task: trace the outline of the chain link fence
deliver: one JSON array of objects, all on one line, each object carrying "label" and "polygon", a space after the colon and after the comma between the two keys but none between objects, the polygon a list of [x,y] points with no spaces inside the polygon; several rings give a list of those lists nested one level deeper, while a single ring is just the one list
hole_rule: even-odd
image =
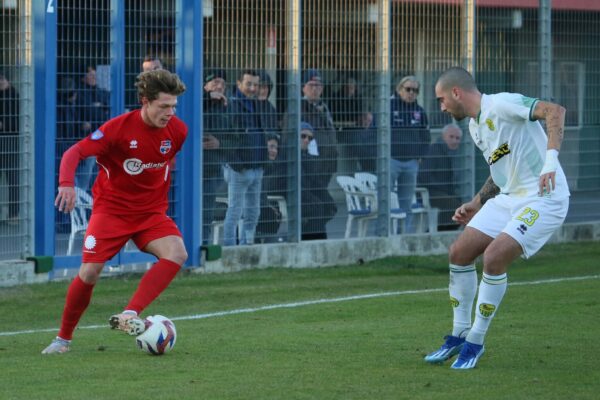
[{"label": "chain link fence", "polygon": [[[434,93],[436,78],[448,66],[461,65],[472,71],[483,93],[516,92],[561,103],[567,109],[565,137],[560,157],[573,195],[567,222],[600,221],[598,197],[600,190],[600,63],[596,45],[600,37],[600,7],[581,1],[538,1],[505,2],[498,0],[381,0],[368,2],[356,0],[204,0],[202,14],[192,16],[203,23],[202,87],[189,87],[189,92],[202,93],[203,131],[189,134],[202,136],[202,182],[186,182],[175,173],[174,185],[202,185],[202,243],[233,245],[428,232],[457,229],[448,219],[457,205],[473,196],[488,176],[488,166],[473,145],[464,121],[453,121],[441,112]],[[134,79],[144,68],[163,67],[177,72],[182,31],[178,21],[191,15],[181,6],[188,3],[176,0],[128,1],[123,2],[70,0],[57,4],[56,71],[57,100],[56,107],[56,172],[63,151],[109,117],[137,107]],[[32,147],[30,58],[31,21],[28,1],[2,2],[0,69],[19,93],[18,108],[2,107],[2,118],[18,121],[18,131],[2,132],[0,188],[0,260],[31,254],[32,213],[30,156]],[[55,213],[55,254],[67,254],[73,226],[70,217]],[[95,168],[93,160],[81,163],[77,176],[79,186],[89,191]],[[172,206],[170,213],[175,218],[182,218]],[[82,237],[71,252],[77,255]]]}]

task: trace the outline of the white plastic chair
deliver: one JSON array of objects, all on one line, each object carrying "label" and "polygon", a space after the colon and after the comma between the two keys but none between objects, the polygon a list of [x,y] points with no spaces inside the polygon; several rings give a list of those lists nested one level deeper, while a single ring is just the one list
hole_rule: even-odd
[{"label": "white plastic chair", "polygon": [[92,197],[84,190],[78,187],[75,187],[76,200],[74,209],[70,212],[71,226],[71,232],[69,238],[67,255],[71,255],[72,253],[76,235],[80,233],[84,236],[88,225],[88,215],[87,217],[88,210],[91,210],[93,203]]},{"label": "white plastic chair", "polygon": [[423,233],[427,231],[431,233],[437,232],[437,221],[438,209],[432,208],[430,203],[430,199],[428,189],[424,187],[417,187],[415,191],[415,195],[413,199],[411,212],[412,210],[415,226],[416,233]]},{"label": "white plastic chair", "polygon": [[[396,234],[398,231],[398,224],[400,224],[401,232],[404,232],[406,213],[404,210],[400,209],[397,193],[393,192],[390,192],[390,218],[392,223],[390,228],[392,234]],[[377,194],[377,176],[371,173],[365,172],[355,172],[355,178],[374,193]]]},{"label": "white plastic chair", "polygon": [[346,223],[345,238],[350,238],[353,223],[356,219],[358,229],[357,236],[362,238],[366,236],[369,221],[377,217],[377,207],[376,194],[366,187],[353,177],[347,176],[336,176],[337,182],[343,190],[345,195],[348,214]]}]

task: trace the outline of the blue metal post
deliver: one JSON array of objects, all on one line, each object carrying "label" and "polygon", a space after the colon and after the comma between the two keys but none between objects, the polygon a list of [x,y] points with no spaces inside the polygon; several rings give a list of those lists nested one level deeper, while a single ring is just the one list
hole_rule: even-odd
[{"label": "blue metal post", "polygon": [[189,129],[187,139],[178,157],[177,166],[180,173],[181,184],[177,186],[176,194],[178,201],[176,206],[179,219],[178,224],[181,230],[189,256],[187,266],[200,266],[201,227],[202,223],[201,181],[202,151],[201,143],[202,131],[202,94],[203,88],[202,81],[203,61],[202,57],[203,27],[203,1],[180,0],[179,4],[180,8],[177,13],[177,64],[176,71],[187,87],[187,90],[179,100],[179,115],[186,123]]},{"label": "blue metal post", "polygon": [[125,40],[125,2],[116,0],[111,0],[111,35],[110,58],[111,66],[110,70],[111,90],[111,96],[110,100],[111,118],[123,113],[125,106],[125,86],[124,82],[125,70],[125,50],[124,46]]},{"label": "blue metal post", "polygon": [[34,165],[35,179],[35,211],[34,256],[49,256],[54,255],[55,249],[54,195],[56,191],[54,180],[55,168],[56,108],[50,105],[56,104],[56,28],[57,22],[55,1],[32,2],[33,24],[32,28],[33,50],[34,92],[33,106],[35,111],[34,122],[35,130]]}]

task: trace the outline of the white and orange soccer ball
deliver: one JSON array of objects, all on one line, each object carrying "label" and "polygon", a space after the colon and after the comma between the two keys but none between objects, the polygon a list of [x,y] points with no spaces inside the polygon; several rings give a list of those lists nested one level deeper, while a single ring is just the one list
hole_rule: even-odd
[{"label": "white and orange soccer ball", "polygon": [[143,333],[136,337],[136,341],[138,348],[152,355],[162,355],[171,351],[175,345],[177,336],[175,325],[170,319],[160,315],[146,317],[146,329]]}]

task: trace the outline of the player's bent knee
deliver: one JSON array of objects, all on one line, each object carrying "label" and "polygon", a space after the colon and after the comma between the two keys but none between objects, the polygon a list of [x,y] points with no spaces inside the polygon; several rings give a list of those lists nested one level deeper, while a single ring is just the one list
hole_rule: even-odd
[{"label": "player's bent knee", "polygon": [[95,284],[99,278],[103,268],[104,264],[96,263],[83,263],[80,268],[78,274],[82,281],[88,284]]},{"label": "player's bent knee", "polygon": [[169,254],[168,255],[164,257],[180,265],[180,266],[184,264],[187,260],[188,256],[186,249],[182,246],[181,248],[175,249]]},{"label": "player's bent knee", "polygon": [[464,266],[472,264],[475,258],[472,258],[467,248],[466,250],[458,240],[450,245],[449,252],[449,261],[451,264]]}]

